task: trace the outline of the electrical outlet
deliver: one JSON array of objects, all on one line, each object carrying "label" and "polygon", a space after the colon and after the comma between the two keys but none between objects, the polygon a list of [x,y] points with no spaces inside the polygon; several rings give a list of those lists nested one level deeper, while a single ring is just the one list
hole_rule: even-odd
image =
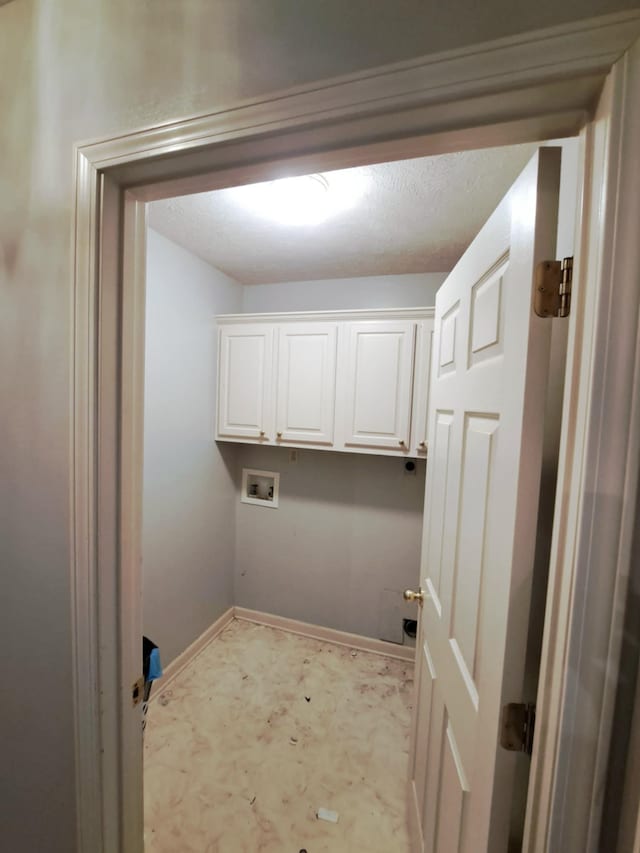
[{"label": "electrical outlet", "polygon": [[289,462],[292,464],[296,464],[298,461],[298,450],[296,449],[290,449],[289,452]]}]

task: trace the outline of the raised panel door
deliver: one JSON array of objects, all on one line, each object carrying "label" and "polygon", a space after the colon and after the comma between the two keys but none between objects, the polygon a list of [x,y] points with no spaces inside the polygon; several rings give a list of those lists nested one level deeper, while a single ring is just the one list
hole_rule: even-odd
[{"label": "raised panel door", "polygon": [[499,747],[499,725],[503,703],[522,701],[528,625],[535,554],[550,343],[551,321],[537,318],[531,309],[534,265],[555,252],[560,156],[559,148],[543,148],[536,154],[439,290],[436,300],[426,496],[420,581],[425,594],[418,641],[416,705],[410,769],[414,850],[424,853],[498,853],[516,843],[521,824],[513,808],[516,762],[528,760]]}]

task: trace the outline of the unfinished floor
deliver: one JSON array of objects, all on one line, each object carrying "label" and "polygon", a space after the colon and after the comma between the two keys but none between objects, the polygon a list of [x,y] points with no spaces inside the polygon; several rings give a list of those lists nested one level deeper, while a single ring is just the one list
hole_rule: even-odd
[{"label": "unfinished floor", "polygon": [[[145,741],[145,853],[326,853],[406,853],[409,847],[405,823],[406,786],[413,666],[405,662],[312,639],[236,619],[163,692],[160,682],[157,699],[151,703]],[[316,818],[319,807],[339,812],[338,824]]]}]

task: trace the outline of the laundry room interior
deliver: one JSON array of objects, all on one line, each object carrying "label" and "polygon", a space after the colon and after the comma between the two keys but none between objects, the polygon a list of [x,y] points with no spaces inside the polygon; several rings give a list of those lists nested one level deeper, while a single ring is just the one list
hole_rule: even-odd
[{"label": "laundry room interior", "polygon": [[[384,776],[385,755],[397,754],[389,771],[399,792],[388,808],[388,825],[370,828],[393,839],[404,819],[401,784],[406,768],[419,607],[407,592],[419,588],[429,444],[429,393],[436,293],[539,145],[528,143],[356,167],[195,194],[148,203],[145,353],[142,593],[144,634],[158,646],[166,675],[153,685],[145,751],[146,842],[167,818],[164,810],[174,793],[169,776],[161,780],[157,765],[184,709],[205,697],[221,708],[229,750],[254,731],[245,720],[243,733],[235,733],[225,715],[238,701],[233,673],[242,670],[245,686],[258,676],[242,659],[242,643],[255,666],[275,683],[280,674],[289,704],[299,680],[303,714],[320,691],[328,698],[340,678],[350,678],[368,703],[347,707],[344,727],[359,727],[370,743],[389,726],[378,754],[363,759],[372,776]],[[572,255],[578,189],[579,143],[574,137],[545,144],[562,147],[557,256]],[[360,659],[367,672],[324,670],[332,688],[316,672],[286,681],[319,650],[333,648],[350,668]],[[323,740],[304,760],[311,765],[338,759]],[[324,709],[326,726],[337,725],[335,696]],[[246,765],[257,775],[263,759],[253,755]],[[292,636],[304,643],[299,652],[284,649]],[[199,733],[210,744],[221,744],[219,726],[215,735]],[[359,842],[372,851],[380,842],[363,835]],[[299,748],[301,735],[295,730],[287,744]],[[386,722],[382,705],[397,701]],[[206,694],[194,694],[199,680]]]}]

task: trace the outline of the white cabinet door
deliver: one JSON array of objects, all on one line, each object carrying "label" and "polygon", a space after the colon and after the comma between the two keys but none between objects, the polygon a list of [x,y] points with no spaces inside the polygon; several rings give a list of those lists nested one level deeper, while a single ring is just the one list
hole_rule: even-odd
[{"label": "white cabinet door", "polygon": [[278,367],[276,433],[276,441],[329,445],[333,444],[334,431],[337,325],[328,323],[281,324],[278,334]]},{"label": "white cabinet door", "polygon": [[345,393],[345,446],[365,446],[409,451],[415,321],[357,321],[347,325],[347,340]]},{"label": "white cabinet door", "polygon": [[274,332],[272,326],[259,324],[239,324],[220,327],[219,353],[217,435],[221,438],[229,437],[246,439],[273,440],[273,342]]},{"label": "white cabinet door", "polygon": [[427,452],[427,432],[429,399],[430,377],[434,324],[433,318],[417,322],[416,351],[414,369],[413,402],[411,433],[411,451],[421,456],[425,456]]},{"label": "white cabinet door", "polygon": [[[516,842],[521,830],[514,809],[527,798],[514,798],[518,757],[498,745],[502,704],[522,701],[539,503],[551,322],[534,316],[531,305],[535,264],[554,253],[560,164],[559,148],[541,148],[514,184],[437,293],[429,429],[429,451],[420,581],[425,593],[416,664],[417,685],[410,772],[412,800],[410,810],[414,847],[419,853],[492,853],[509,849],[509,838]],[[527,758],[520,756],[520,767],[525,771]]]}]

